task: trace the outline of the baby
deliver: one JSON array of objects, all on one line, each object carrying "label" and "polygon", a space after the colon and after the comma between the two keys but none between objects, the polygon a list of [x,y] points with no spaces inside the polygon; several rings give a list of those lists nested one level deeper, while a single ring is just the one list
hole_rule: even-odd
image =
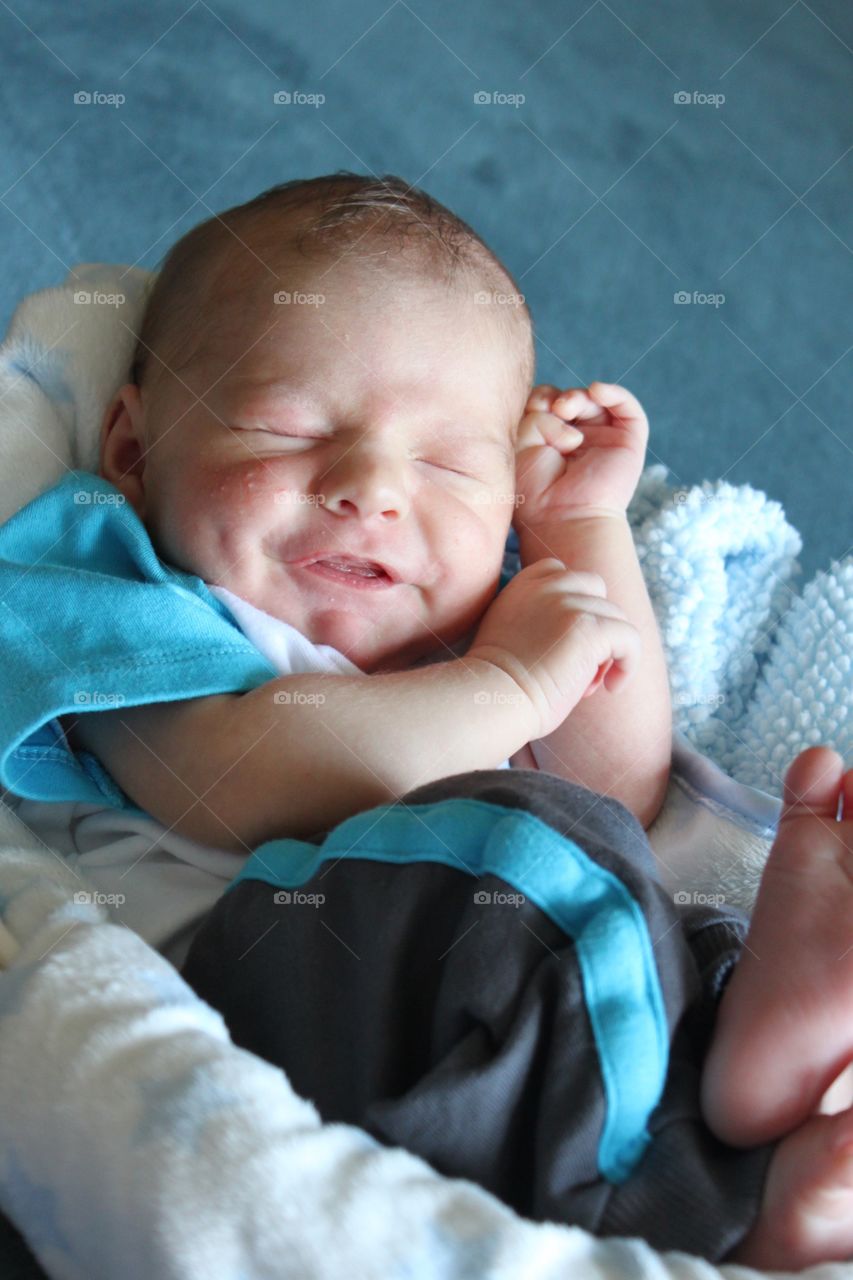
[{"label": "baby", "polygon": [[[671,707],[663,652],[625,513],[644,464],[649,424],[637,399],[621,387],[595,381],[586,388],[535,387],[531,321],[512,277],[465,222],[398,179],[335,175],[276,188],[197,227],[172,250],[149,301],[133,371],[104,416],[99,469],[140,518],[161,561],[236,596],[349,659],[364,675],[293,674],[253,687],[60,718],[70,746],[94,755],[136,805],[183,836],[239,854],[322,838],[339,824],[378,806],[475,796],[522,810],[524,786],[566,831],[603,796],[590,821],[619,874],[664,802],[671,751]],[[727,1260],[786,1269],[853,1255],[853,1113],[817,1114],[821,1098],[853,1054],[850,856],[853,775],[828,748],[811,748],[793,761],[785,782],[785,807],[742,955],[727,985],[702,1078],[703,1116],[722,1143],[745,1147],[776,1142],[759,1160],[764,1189]],[[518,534],[522,570],[496,594],[510,524]],[[648,886],[649,920],[664,894]],[[833,821],[843,792],[846,820]]]}]

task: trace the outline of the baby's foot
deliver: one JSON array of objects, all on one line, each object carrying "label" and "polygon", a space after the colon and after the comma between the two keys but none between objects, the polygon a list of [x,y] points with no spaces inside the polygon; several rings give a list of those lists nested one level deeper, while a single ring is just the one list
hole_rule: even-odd
[{"label": "baby's foot", "polygon": [[762,1269],[798,1270],[820,1262],[853,1259],[853,1109],[834,1116],[815,1116],[781,1140],[769,1164],[759,1215],[749,1234],[725,1260]]},{"label": "baby's foot", "polygon": [[[853,769],[845,773],[840,755],[826,747],[810,747],[792,761],[785,778],[783,811],[762,879],[743,952],[722,998],[711,1048],[702,1073],[702,1109],[710,1128],[724,1141],[737,1146],[755,1145],[789,1132],[815,1112],[823,1094],[853,1056]],[[840,792],[844,803],[844,820],[835,822]]]}]

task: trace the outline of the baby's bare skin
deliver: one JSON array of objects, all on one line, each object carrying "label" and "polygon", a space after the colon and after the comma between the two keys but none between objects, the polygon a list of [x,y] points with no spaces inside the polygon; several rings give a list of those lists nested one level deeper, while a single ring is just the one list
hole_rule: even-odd
[{"label": "baby's bare skin", "polygon": [[[833,1116],[814,1114],[828,1086],[853,1059],[853,770],[845,771],[840,755],[826,747],[810,747],[792,762],[785,779],[783,812],[761,884],[742,956],[725,992],[703,1078],[703,1113],[711,1128],[727,1143],[744,1147],[782,1136],[769,1168],[760,1214],[751,1232],[728,1260],[765,1268],[798,1269],[822,1261],[853,1258],[853,1107]],[[840,796],[844,798],[842,820],[835,821]]]}]

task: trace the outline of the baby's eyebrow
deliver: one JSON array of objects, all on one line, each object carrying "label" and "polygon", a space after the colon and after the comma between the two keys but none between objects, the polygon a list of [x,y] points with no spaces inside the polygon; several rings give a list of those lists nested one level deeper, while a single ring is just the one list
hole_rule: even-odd
[{"label": "baby's eyebrow", "polygon": [[247,385],[253,390],[277,392],[291,400],[296,400],[307,405],[314,406],[320,397],[321,388],[319,384],[308,382],[303,385],[286,378],[278,378],[266,379],[254,377],[250,375],[234,375],[231,381]]}]

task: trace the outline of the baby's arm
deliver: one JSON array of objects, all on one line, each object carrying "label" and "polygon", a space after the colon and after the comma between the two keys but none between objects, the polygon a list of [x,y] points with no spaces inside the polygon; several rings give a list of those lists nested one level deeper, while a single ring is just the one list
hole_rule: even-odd
[{"label": "baby's arm", "polygon": [[620,697],[614,700],[608,684],[545,739],[530,744],[537,766],[622,801],[646,828],[651,825],[664,800],[671,760],[671,700],[665,660],[658,629],[641,570],[626,513],[642,471],[649,429],[647,417],[636,396],[618,385],[596,382],[562,392],[552,386],[538,386],[532,391],[519,433],[517,476],[520,504],[515,521],[523,565],[533,564],[542,557],[559,557],[569,568],[599,573],[605,582],[609,599],[619,604],[642,636],[643,648],[636,678]]},{"label": "baby's arm", "polygon": [[135,804],[182,836],[243,853],[274,837],[302,838],[333,826],[355,813],[393,800],[427,781],[476,768],[496,767],[526,741],[536,720],[532,703],[522,697],[512,677],[488,661],[466,658],[410,671],[363,676],[316,674],[279,677],[245,693],[215,695],[60,718],[74,723],[68,741],[94,754]]},{"label": "baby's arm", "polygon": [[658,627],[642,574],[627,516],[614,514],[571,518],[518,532],[522,565],[529,565],[544,557],[557,557],[572,569],[599,573],[607,587],[607,598],[621,607],[642,638],[642,652],[631,685],[615,695],[604,686],[582,701],[553,733],[530,744],[538,767],[580,784],[598,793],[612,795],[632,811],[645,828],[651,825],[663,802],[670,770],[672,746],[672,711],[668,675]]},{"label": "baby's arm", "polygon": [[83,714],[74,723],[63,717],[71,745],[93,752],[135,804],[182,835],[212,845],[244,853],[275,837],[303,838],[331,828],[356,813],[394,800],[426,782],[475,769],[494,768],[528,742],[554,730],[578,703],[601,665],[613,659],[623,681],[631,678],[639,650],[639,636],[615,605],[604,598],[600,582],[544,559],[528,571],[521,570],[491,604],[465,657],[409,671],[357,676],[314,674],[281,677],[243,694],[226,694]]}]

